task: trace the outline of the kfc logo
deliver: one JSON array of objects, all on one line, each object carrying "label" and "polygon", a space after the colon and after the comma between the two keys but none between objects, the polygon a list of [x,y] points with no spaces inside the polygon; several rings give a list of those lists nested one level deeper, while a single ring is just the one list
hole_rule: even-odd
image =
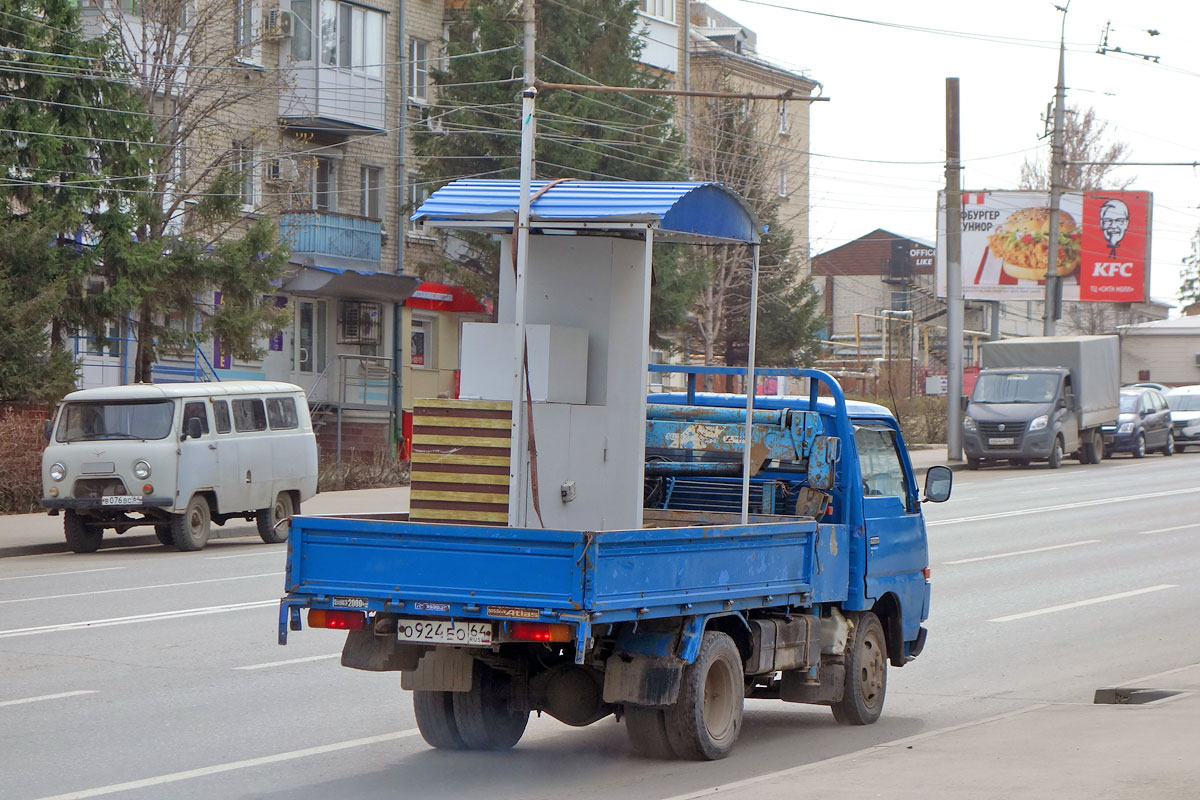
[{"label": "kfc logo", "polygon": [[1109,199],[1101,206],[1099,214],[1100,226],[1110,251],[1109,256],[1116,257],[1118,247],[1125,236],[1130,222],[1130,213],[1127,204],[1117,199]]}]

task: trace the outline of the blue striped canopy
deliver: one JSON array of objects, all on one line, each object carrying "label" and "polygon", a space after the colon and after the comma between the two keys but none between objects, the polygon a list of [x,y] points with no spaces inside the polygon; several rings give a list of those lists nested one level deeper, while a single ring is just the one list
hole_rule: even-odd
[{"label": "blue striped canopy", "polygon": [[[559,229],[604,231],[629,230],[630,223],[645,224],[655,229],[655,239],[701,243],[759,242],[760,223],[742,196],[719,184],[708,182],[610,182],[574,180],[554,185],[531,205],[531,224],[545,223]],[[412,215],[412,219],[436,227],[468,229],[511,230],[518,211],[520,184],[517,180],[466,179],[453,182],[431,194]],[[550,181],[533,181],[531,185],[534,194]]]}]

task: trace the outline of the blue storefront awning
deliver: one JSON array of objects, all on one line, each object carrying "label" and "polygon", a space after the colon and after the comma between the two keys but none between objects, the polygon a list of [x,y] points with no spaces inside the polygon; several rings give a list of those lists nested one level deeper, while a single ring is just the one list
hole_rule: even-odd
[{"label": "blue storefront awning", "polygon": [[[629,230],[634,223],[655,229],[655,239],[699,243],[758,243],[761,227],[754,212],[740,195],[717,183],[689,182],[631,182],[568,181],[554,185],[531,204],[531,226],[579,231],[608,231]],[[413,220],[435,227],[500,231],[512,229],[520,198],[519,180],[457,180],[431,194],[412,215]],[[534,181],[531,185],[534,194],[549,181]]]}]

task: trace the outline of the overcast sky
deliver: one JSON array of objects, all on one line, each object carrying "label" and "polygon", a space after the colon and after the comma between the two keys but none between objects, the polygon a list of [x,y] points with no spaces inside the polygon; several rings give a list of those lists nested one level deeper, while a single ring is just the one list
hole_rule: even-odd
[{"label": "overcast sky", "polygon": [[[817,254],[879,228],[932,242],[936,234],[936,193],[944,186],[946,77],[959,77],[964,189],[1015,189],[1025,158],[1046,159],[1050,147],[1042,118],[1055,90],[1061,13],[1047,0],[1005,0],[988,3],[965,0],[856,0],[710,0],[712,6],[758,33],[759,55],[820,81],[831,101],[811,105],[811,252]],[[1200,3],[1190,0],[1072,0],[1066,23],[1067,106],[1095,107],[1098,116],[1110,123],[1109,135],[1130,145],[1129,161],[1190,162],[1200,160],[1200,103]],[[1153,296],[1176,303],[1180,268],[1200,219],[1200,171],[1191,167],[1125,166],[1116,174],[1138,178],[1129,188],[1154,193],[1151,289]],[[1108,47],[1159,57],[1159,64],[1128,55],[1096,53],[1109,21]]]}]

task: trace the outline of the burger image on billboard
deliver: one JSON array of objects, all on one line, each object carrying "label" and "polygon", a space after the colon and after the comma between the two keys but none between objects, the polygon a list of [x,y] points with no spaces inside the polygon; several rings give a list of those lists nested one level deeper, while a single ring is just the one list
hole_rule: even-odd
[{"label": "burger image on billboard", "polygon": [[[1047,274],[1049,254],[1050,208],[1025,208],[1014,211],[1002,225],[996,227],[988,240],[990,253],[1003,262],[1002,268],[1005,273],[1017,279],[1036,281],[1044,280]],[[1069,213],[1059,210],[1059,247],[1056,274],[1064,277],[1075,272],[1080,264],[1080,243],[1082,232],[1075,220]]]}]

